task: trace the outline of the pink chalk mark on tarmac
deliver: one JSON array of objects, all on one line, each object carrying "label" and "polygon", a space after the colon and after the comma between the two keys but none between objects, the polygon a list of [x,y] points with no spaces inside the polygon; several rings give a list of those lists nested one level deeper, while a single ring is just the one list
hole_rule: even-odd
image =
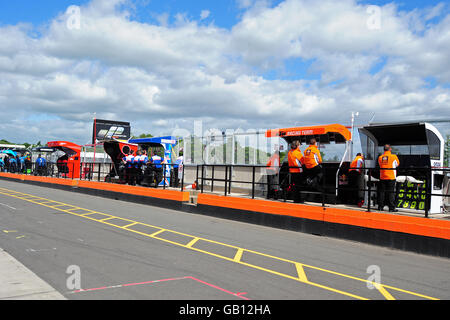
[{"label": "pink chalk mark on tarmac", "polygon": [[251,300],[244,296],[248,293],[243,292],[239,293],[234,293],[230,291],[220,287],[207,282],[201,280],[191,276],[186,276],[188,277],[173,278],[158,280],[143,282],[137,283],[133,283],[111,286],[107,286],[96,288],[76,290],[68,293],[71,294],[76,294],[81,293],[98,291],[103,290],[121,288],[130,287],[134,286],[147,285],[165,282],[174,281],[184,280],[189,279],[218,290],[234,296],[244,300]]}]

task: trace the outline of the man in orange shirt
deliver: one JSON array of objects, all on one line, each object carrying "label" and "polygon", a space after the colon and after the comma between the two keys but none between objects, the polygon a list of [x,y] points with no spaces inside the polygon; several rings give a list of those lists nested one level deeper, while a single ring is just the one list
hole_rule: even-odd
[{"label": "man in orange shirt", "polygon": [[304,163],[306,168],[305,173],[308,180],[312,187],[317,190],[321,191],[322,189],[319,182],[321,181],[323,174],[321,164],[323,163],[320,151],[317,146],[317,140],[313,138],[310,141],[310,146],[305,150],[304,155]]},{"label": "man in orange shirt", "polygon": [[396,168],[400,165],[400,161],[396,155],[392,154],[392,149],[390,145],[385,145],[384,149],[385,153],[379,157],[378,162],[380,169],[380,179],[378,197],[379,197],[378,206],[378,211],[383,211],[385,205],[386,205],[385,201],[387,198],[387,204],[389,207],[389,212],[399,212],[396,208],[395,201],[395,190],[397,174]]},{"label": "man in orange shirt", "polygon": [[275,198],[276,198],[276,193],[278,182],[277,180],[280,167],[280,157],[279,150],[276,150],[272,157],[269,160],[267,164],[267,172],[268,190],[267,197],[268,199]]},{"label": "man in orange shirt", "polygon": [[351,193],[357,196],[351,198],[355,200],[357,206],[362,207],[364,203],[364,177],[363,173],[364,163],[364,157],[362,153],[358,153],[356,157],[350,166],[349,175],[349,185],[353,188]]},{"label": "man in orange shirt", "polygon": [[294,203],[301,203],[305,201],[302,198],[301,192],[301,188],[302,180],[304,159],[300,149],[300,141],[294,141],[291,145],[291,149],[288,154],[289,170],[291,178],[291,184],[293,184]]}]

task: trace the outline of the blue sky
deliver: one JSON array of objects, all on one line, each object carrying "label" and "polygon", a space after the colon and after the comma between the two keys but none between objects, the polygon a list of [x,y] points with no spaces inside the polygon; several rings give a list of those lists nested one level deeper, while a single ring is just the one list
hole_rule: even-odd
[{"label": "blue sky", "polygon": [[[154,21],[153,14],[169,13],[171,15],[178,13],[187,13],[189,17],[198,19],[202,10],[211,10],[211,16],[208,21],[214,20],[216,25],[226,28],[232,27],[236,23],[240,11],[235,0],[223,0],[219,1],[201,0],[189,1],[191,0],[134,0],[137,10],[135,19],[146,22],[150,21]],[[38,25],[54,18],[58,13],[63,12],[71,5],[82,5],[89,2],[88,0],[20,0],[14,1],[2,1],[0,5],[0,22],[3,24],[16,24],[20,22],[26,22]]]},{"label": "blue sky", "polygon": [[71,5],[81,5],[90,1],[86,0],[82,1],[76,0],[42,0],[38,1],[28,0],[19,0],[15,1],[2,1],[0,5],[0,23],[3,25],[13,25],[19,23],[31,23],[36,26],[46,22],[54,18],[58,13],[63,12]]},{"label": "blue sky", "polygon": [[[189,17],[197,19],[202,10],[209,10],[212,14],[206,21],[213,21],[218,26],[226,28],[230,28],[237,22],[242,11],[238,6],[238,0],[222,0],[218,1],[204,0],[134,0],[137,10],[135,18],[140,21],[152,21],[152,16],[155,12],[156,14],[167,13],[173,15],[177,13],[187,13]],[[21,0],[9,1],[3,0],[0,5],[0,21],[3,25],[8,24],[16,24],[20,22],[26,22],[38,25],[49,21],[59,13],[64,11],[71,5],[82,5],[89,2],[89,0]],[[415,8],[422,8],[436,5],[446,1],[438,0],[405,0],[403,1],[395,1],[401,10],[411,11]],[[392,0],[363,0],[358,2],[362,4],[373,5],[383,5],[393,2]],[[271,0],[272,7],[278,5],[282,0]]]}]

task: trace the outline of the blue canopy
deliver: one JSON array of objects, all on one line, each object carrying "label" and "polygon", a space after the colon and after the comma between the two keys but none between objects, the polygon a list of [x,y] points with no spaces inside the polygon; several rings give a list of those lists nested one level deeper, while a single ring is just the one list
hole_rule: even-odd
[{"label": "blue canopy", "polygon": [[143,145],[158,145],[156,144],[162,145],[166,144],[175,145],[177,144],[178,140],[176,137],[168,136],[164,137],[157,137],[138,139],[133,139],[128,141],[129,143]]},{"label": "blue canopy", "polygon": [[0,153],[2,153],[10,155],[14,157],[18,156],[17,155],[17,153],[11,150],[1,150]]}]

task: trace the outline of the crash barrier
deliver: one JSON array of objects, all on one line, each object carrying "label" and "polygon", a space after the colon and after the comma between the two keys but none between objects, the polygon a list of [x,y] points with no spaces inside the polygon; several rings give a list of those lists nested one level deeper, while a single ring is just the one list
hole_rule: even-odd
[{"label": "crash barrier", "polygon": [[75,172],[75,164],[73,163],[69,165],[65,164],[47,163],[41,167],[35,163],[30,163],[27,165],[21,166],[17,166],[6,168],[2,171],[4,172],[27,175],[27,176],[31,176],[52,177],[66,179],[77,179],[76,175],[72,174]]},{"label": "crash barrier", "polygon": [[265,200],[245,198],[204,193],[198,195],[198,211],[219,218],[229,219],[299,232],[310,234],[354,241],[395,249],[430,255],[450,258],[450,221],[446,220],[406,216],[375,212],[364,212],[341,208],[289,203]]},{"label": "crash barrier", "polygon": [[8,171],[12,173],[22,174],[30,176],[52,177],[70,180],[105,182],[121,184],[144,185],[150,187],[166,189],[170,187],[179,188],[183,192],[184,177],[182,169],[178,170],[179,164],[165,164],[157,165],[149,164],[144,166],[140,169],[136,169],[128,170],[124,167],[116,168],[113,163],[82,163],[80,166],[80,176],[78,177],[74,174],[75,170],[75,164],[62,164],[48,163],[42,167],[34,163],[25,168],[20,168]]},{"label": "crash barrier", "polygon": [[[247,185],[250,192],[248,196],[255,200],[258,186],[262,186],[262,194],[267,196],[269,188],[275,190],[272,199],[285,201],[292,199],[293,187],[289,171],[290,167],[285,166],[274,175],[272,167],[262,166],[236,165],[199,165],[197,169],[196,178],[198,182],[198,189],[201,193],[217,191],[216,187],[219,183],[224,196],[232,194],[232,185]],[[348,172],[339,170],[339,168],[321,166],[318,179],[310,179],[304,177],[299,191],[307,201],[319,203],[324,207],[328,204],[357,204],[353,200],[358,192],[364,192],[366,212],[371,212],[377,202],[378,196],[376,189],[379,182],[380,168],[362,168],[363,172],[362,176],[364,180],[362,188],[349,185]],[[407,168],[385,169],[383,170],[397,170],[398,178],[394,192],[396,208],[409,209],[424,213],[425,217],[429,217],[431,206],[431,200],[437,197],[442,204],[439,209],[445,210],[444,206],[445,200],[449,198],[449,192],[444,190],[444,181],[450,174],[450,169],[423,167],[411,167]],[[249,178],[246,180],[233,178],[233,172],[240,169],[245,169]]]},{"label": "crash barrier", "polygon": [[117,200],[129,201],[153,205],[157,206],[174,208],[178,209],[181,208],[182,204],[189,201],[189,193],[176,190],[168,190],[148,188],[110,183],[85,180],[73,179],[67,176],[61,177],[56,177],[24,174],[0,172],[0,178],[25,182],[27,183],[55,187],[70,191],[74,191],[94,195],[101,196]]},{"label": "crash barrier", "polygon": [[[277,168],[266,166],[236,165],[212,165],[180,166],[176,164],[164,164],[156,165],[148,164],[139,169],[116,168],[113,163],[82,163],[80,167],[80,180],[135,185],[163,189],[178,188],[183,192],[186,186],[185,181],[185,175],[189,171],[189,180],[194,179],[196,189],[202,193],[222,191],[226,197],[236,190],[248,191],[248,196],[254,199],[258,196],[284,201],[291,200],[294,189],[288,166]],[[450,169],[423,167],[409,167],[405,168],[387,169],[397,171],[397,176],[401,177],[397,183],[394,193],[397,208],[412,210],[417,213],[422,213],[427,217],[439,210],[442,214],[448,209],[449,195],[449,183]],[[377,204],[378,199],[377,188],[380,168],[362,168],[362,176],[364,180],[361,188],[350,185],[348,170],[341,170],[337,164],[328,164],[320,166],[320,177],[316,179],[302,179],[302,183],[299,189],[303,199],[309,202],[321,203],[323,207],[327,204],[356,204],[354,200],[356,193],[364,193],[364,208],[370,213]],[[23,172],[28,175],[52,177],[75,180],[73,173],[77,170],[49,162],[44,168],[32,163],[31,168],[22,168]],[[191,174],[191,170],[195,170],[195,175]]]},{"label": "crash barrier", "polygon": [[0,177],[6,178],[7,179],[23,181],[34,182],[39,182],[39,183],[55,185],[66,186],[72,187],[77,186],[78,182],[77,180],[67,179],[63,179],[55,177],[43,176],[29,175],[20,173],[16,173],[0,172]]}]

